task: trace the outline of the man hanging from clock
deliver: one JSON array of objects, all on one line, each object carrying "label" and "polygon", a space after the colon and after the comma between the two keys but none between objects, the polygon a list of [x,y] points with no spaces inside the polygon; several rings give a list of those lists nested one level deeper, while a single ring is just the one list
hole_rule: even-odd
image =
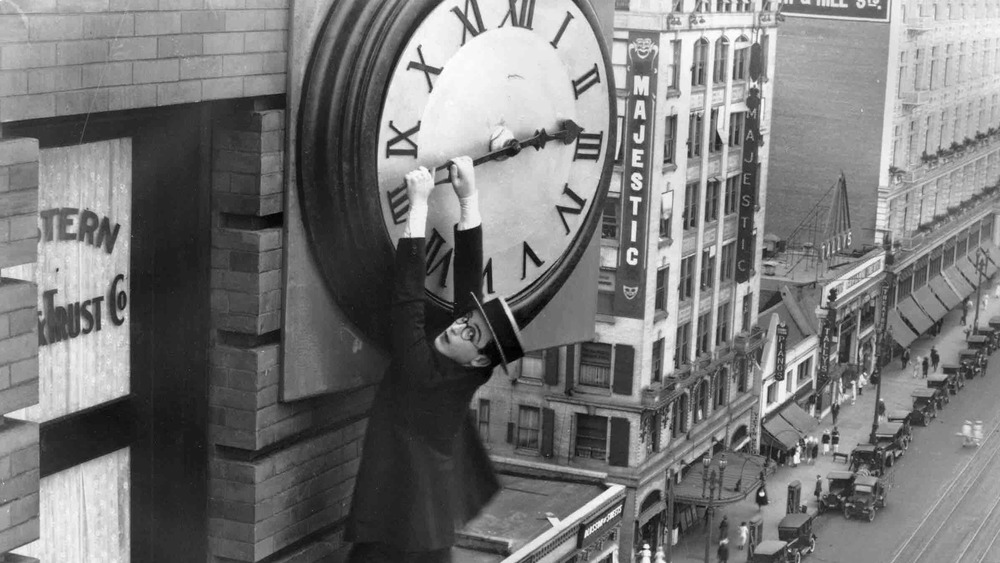
[{"label": "man hanging from clock", "polygon": [[473,393],[490,378],[493,368],[521,358],[523,354],[519,328],[503,297],[482,302],[482,231],[472,159],[460,156],[449,166],[450,179],[462,213],[455,229],[454,312],[461,316],[432,339],[425,330],[424,304],[425,260],[425,227],[434,178],[423,166],[407,174],[405,180],[410,206],[406,229],[396,248],[394,288],[391,305],[391,363],[378,389],[371,413],[345,538],[354,543],[349,562],[450,562],[455,529],[474,517],[499,489],[499,483],[468,412]]}]

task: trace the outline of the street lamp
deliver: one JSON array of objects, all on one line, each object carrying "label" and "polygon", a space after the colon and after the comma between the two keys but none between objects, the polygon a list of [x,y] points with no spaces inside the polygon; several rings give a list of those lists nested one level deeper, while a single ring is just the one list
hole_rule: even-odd
[{"label": "street lamp", "polygon": [[872,369],[870,380],[876,387],[876,398],[874,408],[872,428],[869,439],[871,445],[877,444],[876,438],[879,426],[879,419],[878,410],[881,399],[881,375],[883,350],[891,345],[889,339],[891,335],[891,329],[888,325],[888,304],[889,292],[894,290],[895,280],[895,274],[891,267],[894,263],[891,244],[886,244],[885,271],[880,291],[879,314],[875,345],[875,364]]},{"label": "street lamp", "polygon": [[979,325],[979,318],[981,298],[981,292],[983,273],[985,266],[984,262],[985,258],[985,252],[982,247],[977,248],[976,264],[976,268],[978,272],[978,281],[976,297],[976,308],[972,334],[974,335],[978,335]]},{"label": "street lamp", "polygon": [[[714,511],[715,491],[718,487],[718,499],[721,500],[722,496],[724,474],[727,464],[725,453],[722,453],[718,464],[718,472],[711,465],[711,460],[710,453],[706,452],[702,459],[703,471],[702,476],[703,484],[702,497],[708,500],[706,508],[706,517],[708,526],[706,531],[705,550],[705,563],[711,563],[711,546],[712,532],[714,528]],[[708,493],[706,497],[706,489],[707,487]]]}]

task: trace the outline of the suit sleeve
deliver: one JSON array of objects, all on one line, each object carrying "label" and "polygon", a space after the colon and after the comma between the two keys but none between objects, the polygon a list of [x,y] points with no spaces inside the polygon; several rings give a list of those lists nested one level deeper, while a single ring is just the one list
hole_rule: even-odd
[{"label": "suit sleeve", "polygon": [[454,313],[456,317],[474,308],[475,304],[471,296],[473,293],[481,302],[482,296],[483,256],[482,247],[482,227],[478,226],[467,230],[455,230],[455,249],[454,274],[453,278],[455,290],[454,301]]},{"label": "suit sleeve", "polygon": [[391,371],[398,376],[407,378],[409,383],[429,380],[434,378],[434,370],[431,350],[426,336],[424,305],[425,259],[425,238],[401,238],[396,249],[395,276],[391,310],[391,345],[393,360],[398,369]]}]

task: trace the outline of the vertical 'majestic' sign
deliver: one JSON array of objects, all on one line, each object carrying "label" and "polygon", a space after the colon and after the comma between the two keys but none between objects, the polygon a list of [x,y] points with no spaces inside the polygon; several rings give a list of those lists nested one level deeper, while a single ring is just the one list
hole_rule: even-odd
[{"label": "vertical 'majestic' sign", "polygon": [[649,210],[650,182],[652,178],[653,126],[655,115],[656,79],[659,45],[659,34],[655,32],[630,31],[626,75],[627,90],[624,141],[625,157],[621,199],[621,217],[619,235],[619,246],[614,303],[614,315],[638,319],[644,317],[646,257],[646,246]]},{"label": "vertical 'majestic' sign", "polygon": [[[737,283],[750,281],[756,245],[754,238],[754,217],[759,179],[759,125],[761,100],[759,89],[753,86],[749,90],[746,102],[747,108],[744,131],[742,168],[740,178],[740,196],[738,210],[738,222],[735,278]],[[750,78],[754,81],[759,80],[761,69],[759,64],[750,64]],[[760,44],[756,43],[751,48],[751,57],[760,60]]]}]

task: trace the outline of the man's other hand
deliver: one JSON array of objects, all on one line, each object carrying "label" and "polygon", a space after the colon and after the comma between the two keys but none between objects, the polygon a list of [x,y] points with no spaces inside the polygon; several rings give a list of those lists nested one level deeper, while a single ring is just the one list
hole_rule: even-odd
[{"label": "man's other hand", "polygon": [[406,174],[405,179],[408,197],[411,205],[422,205],[426,206],[428,200],[434,188],[434,181],[432,176],[426,167],[420,167]]},{"label": "man's other hand", "polygon": [[473,160],[467,156],[462,156],[452,159],[452,163],[449,167],[449,178],[456,194],[460,198],[466,198],[476,193],[475,174]]}]

